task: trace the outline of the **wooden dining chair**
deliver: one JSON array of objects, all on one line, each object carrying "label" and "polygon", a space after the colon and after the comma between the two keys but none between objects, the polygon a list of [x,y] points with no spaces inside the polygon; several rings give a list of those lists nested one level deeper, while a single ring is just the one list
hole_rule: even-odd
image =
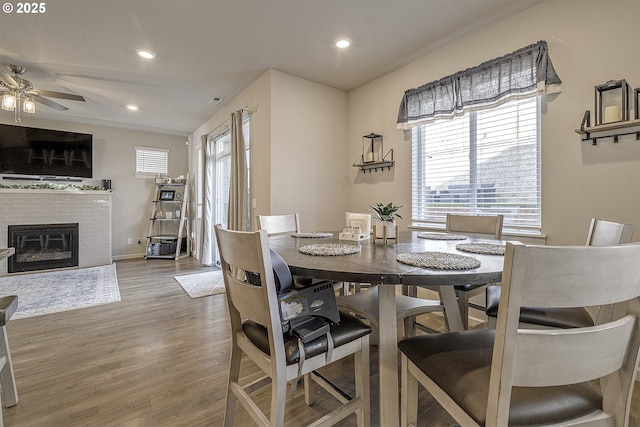
[{"label": "wooden dining chair", "polygon": [[[451,233],[460,233],[466,235],[483,238],[499,240],[502,240],[503,215],[495,215],[479,216],[469,215],[447,214],[446,221],[446,232]],[[483,285],[460,285],[454,287],[458,301],[458,305],[460,310],[464,328],[468,330],[469,324],[469,308],[472,307],[483,311],[486,307],[470,302],[471,297],[482,294],[489,284]]]},{"label": "wooden dining chair", "polygon": [[[558,247],[550,246],[527,246],[517,242],[507,242],[506,249],[501,298],[496,329],[467,330],[460,332],[418,336],[402,340],[399,344],[402,361],[401,421],[403,426],[417,425],[418,385],[422,385],[461,426],[555,425],[626,426],[629,418],[634,375],[639,361],[640,335],[640,244],[601,247],[589,246]],[[569,329],[529,329],[519,327],[520,310],[523,305],[558,308],[611,305],[615,308],[601,325]]]},{"label": "wooden dining chair", "polygon": [[[285,402],[287,398],[287,384],[304,376],[305,402],[311,405],[311,384],[315,382],[339,400],[343,405],[325,415],[312,425],[331,425],[355,413],[358,427],[368,426],[370,414],[369,379],[369,335],[372,329],[357,318],[345,313],[340,313],[340,322],[330,326],[330,339],[326,334],[305,343],[288,333],[283,333],[276,286],[266,230],[247,232],[226,230],[217,224],[215,230],[220,256],[230,317],[231,333],[231,352],[224,421],[224,426],[232,426],[236,399],[240,402],[259,426],[283,426],[285,416]],[[322,377],[314,374],[315,370],[351,355],[354,355],[355,397],[347,396]],[[240,379],[241,360],[244,354],[266,374],[262,379],[249,381]],[[251,397],[271,383],[271,397],[270,412],[267,417]],[[245,272],[255,273],[259,276],[258,285],[245,281]],[[291,282],[291,278],[279,274],[279,279]]]},{"label": "wooden dining chair", "polygon": [[[373,342],[377,342],[379,326],[379,301],[378,290],[379,286],[389,286],[387,285],[375,285],[367,287],[368,289],[346,295],[341,295],[336,298],[340,309],[367,319],[374,330]],[[439,300],[433,300],[396,293],[396,318],[398,322],[403,322],[403,337],[411,336],[415,335],[416,328],[415,317],[425,314],[437,312],[444,312],[444,304]],[[429,329],[428,332],[435,332]]]},{"label": "wooden dining chair", "polygon": [[[590,314],[589,309],[581,307],[571,308],[548,308],[544,309],[533,307],[522,307],[520,318],[521,326],[532,328],[566,328],[592,326],[597,322],[597,318],[600,308],[591,308],[597,312],[595,318]],[[588,246],[609,246],[630,243],[632,239],[634,228],[633,224],[625,224],[592,218],[589,229],[586,244]],[[493,285],[486,288],[486,311],[489,328],[495,328],[499,305],[501,289],[499,285]],[[602,308],[603,315],[607,316],[604,312],[607,308]]]}]

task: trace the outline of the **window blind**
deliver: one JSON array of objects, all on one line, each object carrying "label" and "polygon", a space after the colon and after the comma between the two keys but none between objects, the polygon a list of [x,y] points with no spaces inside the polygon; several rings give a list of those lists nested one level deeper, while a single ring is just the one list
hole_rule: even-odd
[{"label": "window blind", "polygon": [[530,229],[539,230],[541,226],[540,191],[540,146],[538,124],[540,107],[538,96],[527,99],[518,99],[487,110],[473,111],[455,118],[422,125],[412,128],[412,218],[414,224],[435,223],[444,223],[447,213],[478,215],[504,214],[504,227],[525,230]]},{"label": "window blind", "polygon": [[168,158],[169,150],[156,148],[143,147],[135,147],[136,155],[136,176],[148,176],[168,173]]}]

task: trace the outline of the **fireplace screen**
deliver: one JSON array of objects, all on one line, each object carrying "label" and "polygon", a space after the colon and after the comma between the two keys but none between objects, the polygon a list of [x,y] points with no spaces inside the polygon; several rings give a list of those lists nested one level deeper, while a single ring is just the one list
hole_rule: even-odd
[{"label": "fireplace screen", "polygon": [[68,224],[8,225],[8,244],[16,249],[14,256],[8,258],[7,272],[11,273],[79,266],[78,265],[78,223]]}]

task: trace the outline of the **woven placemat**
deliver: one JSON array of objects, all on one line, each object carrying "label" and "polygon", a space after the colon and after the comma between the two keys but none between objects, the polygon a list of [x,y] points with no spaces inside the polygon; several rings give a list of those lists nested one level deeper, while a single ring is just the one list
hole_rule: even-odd
[{"label": "woven placemat", "polygon": [[460,244],[456,245],[456,249],[466,252],[481,254],[500,255],[504,256],[505,252],[505,246],[501,244],[481,243],[474,243],[470,244]]},{"label": "woven placemat", "polygon": [[434,240],[464,240],[468,238],[464,235],[445,233],[429,232],[427,233],[421,233],[417,235],[420,238]]},{"label": "woven placemat", "polygon": [[295,233],[291,235],[291,237],[298,238],[321,238],[332,237],[334,233],[324,232],[307,232],[305,233],[301,232],[299,233]]},{"label": "woven placemat", "polygon": [[402,263],[421,267],[442,270],[464,270],[476,268],[481,265],[480,261],[474,258],[466,256],[441,252],[412,252],[408,253],[402,253],[397,255],[397,260]]},{"label": "woven placemat", "polygon": [[349,244],[329,243],[324,244],[317,244],[302,246],[299,251],[304,254],[318,256],[334,256],[347,255],[361,252],[360,246],[356,245]]}]

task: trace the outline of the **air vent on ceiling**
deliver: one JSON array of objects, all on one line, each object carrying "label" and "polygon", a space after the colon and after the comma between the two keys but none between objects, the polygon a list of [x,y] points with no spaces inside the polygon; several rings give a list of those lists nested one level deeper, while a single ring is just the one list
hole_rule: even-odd
[{"label": "air vent on ceiling", "polygon": [[214,96],[207,102],[210,104],[214,105],[218,105],[223,99],[223,97]]}]

